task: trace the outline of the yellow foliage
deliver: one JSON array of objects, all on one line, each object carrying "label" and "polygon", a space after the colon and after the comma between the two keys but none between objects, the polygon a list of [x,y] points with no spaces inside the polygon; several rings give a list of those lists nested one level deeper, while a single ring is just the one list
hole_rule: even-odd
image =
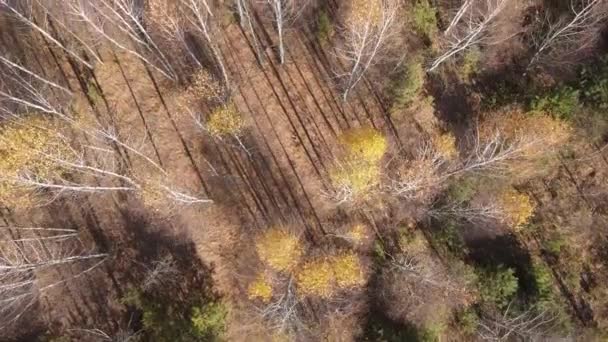
[{"label": "yellow foliage", "polygon": [[407,253],[411,255],[415,255],[424,253],[428,252],[429,248],[428,243],[425,237],[417,230],[413,232],[410,231],[400,235],[399,240],[399,247],[401,251]]},{"label": "yellow foliage", "polygon": [[337,166],[330,170],[330,174],[329,175],[332,182],[337,188],[348,188],[356,198],[362,198],[374,187],[379,183],[380,179],[381,171],[379,166],[375,164],[362,162],[354,162],[347,162],[342,165]]},{"label": "yellow foliage", "polygon": [[7,203],[17,206],[27,206],[34,198],[34,194],[28,192],[12,180],[24,174],[35,179],[52,179],[61,175],[64,170],[59,163],[52,159],[56,158],[68,161],[71,154],[70,148],[59,133],[57,123],[41,116],[28,116],[22,120],[6,123],[0,130],[0,173],[4,179],[0,184],[0,198]]},{"label": "yellow foliage", "polygon": [[377,185],[380,179],[381,171],[379,163],[386,151],[388,146],[386,139],[381,133],[370,127],[364,127],[351,130],[340,137],[339,141],[346,151],[346,155],[341,163],[330,170],[330,178],[332,182],[337,188],[348,189],[354,197],[359,198],[363,197],[372,188]]},{"label": "yellow foliage", "polygon": [[297,274],[297,282],[299,290],[303,295],[310,295],[325,298],[331,297],[337,290],[361,286],[365,283],[365,277],[358,257],[352,251],[335,256],[317,260],[306,263]]},{"label": "yellow foliage", "polygon": [[511,141],[522,141],[527,142],[525,151],[526,157],[532,158],[541,156],[567,141],[571,137],[572,129],[566,122],[541,113],[526,113],[517,108],[513,109],[511,108],[502,112],[491,115],[487,120],[483,122],[480,128],[480,137],[482,140],[491,139],[496,132],[500,132],[502,136]]},{"label": "yellow foliage", "polygon": [[339,139],[340,143],[345,147],[348,157],[347,159],[355,161],[362,161],[370,163],[375,163],[380,161],[387,150],[388,144],[385,136],[378,131],[370,127],[359,128],[353,129],[343,134]]},{"label": "yellow foliage", "polygon": [[458,155],[458,151],[456,147],[456,140],[454,136],[451,132],[447,132],[439,135],[435,135],[432,140],[433,140],[433,144],[435,149],[443,158],[448,159],[452,159]]},{"label": "yellow foliage", "polygon": [[188,91],[193,97],[197,98],[208,99],[217,98],[221,97],[222,92],[222,88],[219,82],[215,80],[207,70],[203,69],[199,69],[195,75],[194,75],[192,83]]},{"label": "yellow foliage", "polygon": [[217,137],[232,135],[238,136],[245,129],[245,123],[241,115],[234,104],[227,104],[229,105],[217,107],[210,115],[207,122],[207,128],[210,134]]},{"label": "yellow foliage", "polygon": [[379,26],[381,22],[382,18],[382,0],[351,0],[350,6],[349,10],[347,14],[347,21],[352,25],[356,27],[361,27],[369,24],[373,27]]},{"label": "yellow foliage", "polygon": [[333,272],[331,263],[327,260],[319,260],[306,263],[298,273],[297,276],[297,282],[300,292],[305,295],[311,295],[326,298],[331,296],[334,290],[333,285]]},{"label": "yellow foliage", "polygon": [[260,275],[256,280],[249,285],[248,290],[248,295],[249,299],[259,299],[263,301],[263,302],[267,302],[271,299],[273,290],[271,285],[263,275]]},{"label": "yellow foliage", "polygon": [[504,213],[504,222],[515,228],[519,228],[529,222],[529,220],[533,214],[535,209],[535,205],[529,196],[518,192],[512,188],[505,191],[499,198],[500,205]]},{"label": "yellow foliage", "polygon": [[365,225],[360,224],[356,224],[351,228],[347,234],[348,238],[354,242],[354,243],[358,244],[362,243],[367,236],[366,229]]},{"label": "yellow foliage", "polygon": [[331,261],[332,267],[337,285],[341,289],[363,285],[365,281],[359,258],[353,253],[349,252],[334,257]]},{"label": "yellow foliage", "polygon": [[295,236],[278,227],[268,230],[259,237],[256,242],[256,249],[259,257],[271,267],[278,271],[288,271],[294,268],[299,261],[303,250],[299,239]]}]

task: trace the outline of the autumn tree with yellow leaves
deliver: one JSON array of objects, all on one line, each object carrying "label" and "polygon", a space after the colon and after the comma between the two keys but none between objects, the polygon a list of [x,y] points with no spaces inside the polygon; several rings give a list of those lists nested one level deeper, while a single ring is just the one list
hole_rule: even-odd
[{"label": "autumn tree with yellow leaves", "polygon": [[350,130],[339,137],[339,141],[344,151],[344,155],[330,171],[330,178],[336,190],[330,195],[337,203],[341,203],[358,200],[366,199],[372,190],[378,185],[381,180],[382,167],[381,161],[388,148],[386,137],[376,130],[370,127],[363,127]]}]

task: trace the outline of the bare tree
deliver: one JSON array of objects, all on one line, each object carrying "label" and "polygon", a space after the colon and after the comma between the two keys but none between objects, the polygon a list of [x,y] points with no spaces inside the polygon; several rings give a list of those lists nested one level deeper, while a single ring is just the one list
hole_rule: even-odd
[{"label": "bare tree", "polygon": [[474,2],[474,0],[464,0],[462,4],[457,10],[455,14],[447,27],[444,31],[444,35],[446,35],[446,36],[453,30],[455,26],[459,24],[463,16],[467,13]]},{"label": "bare tree", "polygon": [[254,29],[253,22],[251,18],[250,11],[250,0],[235,0],[236,9],[239,17],[239,23],[244,30],[248,30],[250,34],[252,40],[255,47],[257,57],[259,61],[263,61],[263,52],[259,41]]},{"label": "bare tree", "polygon": [[[76,40],[77,44],[72,45],[61,42],[59,38],[52,33],[48,26],[48,20],[43,16],[50,16],[50,11],[44,5],[42,1],[29,0],[19,1],[0,0],[0,9],[4,9],[20,22],[30,28],[35,32],[39,33],[45,40],[63,51],[76,61],[90,69],[94,66],[88,61],[81,57],[78,46],[82,47],[89,51],[93,51],[92,47],[79,38],[74,32],[68,30],[69,35]],[[36,10],[42,11],[43,17],[35,19]],[[97,62],[102,62],[94,52],[93,55]],[[38,22],[46,23],[46,25],[38,24]],[[58,5],[56,2],[54,5]]]},{"label": "bare tree", "polygon": [[484,341],[506,341],[516,337],[525,340],[536,340],[553,337],[554,329],[558,322],[557,317],[547,310],[539,310],[534,307],[520,313],[512,313],[510,309],[512,302],[507,307],[504,312],[496,315],[484,315],[483,319],[479,322],[478,330],[478,334]]},{"label": "bare tree", "polygon": [[444,171],[449,168],[448,162],[445,157],[434,148],[431,142],[425,142],[418,150],[414,158],[406,161],[399,169],[396,175],[390,179],[386,189],[391,195],[410,200],[422,198],[427,194],[432,193],[433,189],[438,187],[447,178]]},{"label": "bare tree", "polygon": [[451,217],[466,220],[475,223],[486,222],[490,220],[495,220],[500,221],[504,219],[505,215],[503,209],[497,203],[476,203],[470,204],[459,202],[452,202],[439,206],[430,208],[427,213],[430,217],[440,218]]},{"label": "bare tree", "polygon": [[370,67],[377,63],[383,58],[390,39],[396,31],[395,21],[399,7],[399,0],[375,0],[371,1],[353,0],[347,10],[340,29],[343,45],[336,49],[337,56],[348,63],[346,72],[337,74],[343,85],[342,98],[346,100],[350,92],[363,77]]},{"label": "bare tree", "polygon": [[[95,118],[87,121],[83,112],[76,116],[67,115],[62,108],[63,99],[51,98],[45,88],[61,89],[69,99],[71,94],[63,87],[22,66],[2,58],[2,63],[8,67],[0,68],[4,80],[12,80],[10,86],[0,86],[0,111],[5,119],[4,125],[10,125],[11,130],[4,130],[0,140],[4,147],[10,148],[11,153],[21,153],[25,160],[19,160],[1,175],[1,179],[9,184],[36,190],[46,189],[54,192],[57,196],[63,193],[95,193],[113,191],[124,191],[163,197],[176,204],[187,204],[208,203],[212,201],[186,193],[178,189],[169,181],[167,172],[157,163],[119,134],[118,129],[110,125],[104,125]],[[148,170],[149,175],[135,176],[126,173],[117,161],[122,158],[112,146],[117,146],[144,164],[143,170]],[[85,143],[74,141],[70,133],[71,129],[86,136]],[[32,144],[27,140],[28,134],[33,134],[38,140],[43,139],[47,144]],[[46,172],[40,172],[39,165],[43,165]],[[39,114],[50,114],[53,120]],[[38,114],[22,115],[18,114],[31,112]],[[65,178],[65,174],[78,177]]]},{"label": "bare tree", "polygon": [[272,14],[275,29],[276,29],[278,37],[278,50],[279,60],[282,65],[285,61],[285,51],[284,44],[285,30],[299,18],[308,4],[310,0],[265,0]]},{"label": "bare tree", "polygon": [[[80,240],[76,231],[72,229],[36,227],[0,227],[0,324],[5,325],[14,322],[36,303],[40,295],[51,289],[83,275],[93,270],[106,260],[108,254],[102,253],[96,253],[88,249]],[[73,264],[78,264],[82,265],[79,271],[62,276],[62,279],[57,279],[48,272],[52,269],[56,269]]]},{"label": "bare tree", "polygon": [[277,298],[262,307],[256,309],[259,314],[269,326],[270,330],[282,333],[293,333],[301,329],[305,328],[298,306],[299,306],[299,301],[295,286],[295,280],[290,276],[283,287],[283,292],[273,297]]},{"label": "bare tree", "polygon": [[510,0],[479,0],[477,1],[465,1],[450,24],[445,33],[447,46],[444,52],[435,59],[427,70],[432,72],[443,63],[456,55],[481,44],[491,44],[496,43],[489,34],[497,22],[497,18],[510,2]]},{"label": "bare tree", "polygon": [[571,0],[570,5],[571,17],[561,16],[556,20],[552,20],[548,14],[544,18],[546,27],[540,27],[546,29],[546,32],[539,37],[532,36],[533,41],[536,46],[536,52],[530,60],[529,67],[544,59],[548,59],[552,62],[559,63],[562,58],[566,55],[582,51],[592,46],[600,39],[603,26],[608,18],[608,2],[604,0],[587,0],[579,1]]},{"label": "bare tree", "polygon": [[154,40],[143,23],[143,8],[136,0],[95,0],[91,1],[77,0],[68,0],[66,5],[70,14],[78,21],[85,23],[97,35],[119,49],[135,56],[145,63],[150,66],[169,79],[177,80],[178,76],[170,60]]},{"label": "bare tree", "polygon": [[179,273],[177,266],[177,264],[170,254],[168,255],[153,262],[152,263],[151,267],[149,267],[146,275],[140,287],[145,291],[147,291],[164,284],[176,282],[176,278]]},{"label": "bare tree", "polygon": [[124,330],[122,329],[113,334],[106,333],[106,332],[100,329],[95,328],[93,329],[72,329],[70,330],[85,335],[87,340],[93,337],[94,341],[105,342],[135,342],[139,341],[143,331],[142,330],[134,331],[130,329]]},{"label": "bare tree", "polygon": [[186,15],[185,13],[186,21],[190,24],[189,26],[201,35],[207,43],[220,70],[220,72],[224,81],[224,85],[228,90],[230,85],[228,72],[225,66],[223,58],[214,37],[217,33],[212,26],[212,20],[214,16],[206,0],[180,0],[180,2],[187,10]]}]

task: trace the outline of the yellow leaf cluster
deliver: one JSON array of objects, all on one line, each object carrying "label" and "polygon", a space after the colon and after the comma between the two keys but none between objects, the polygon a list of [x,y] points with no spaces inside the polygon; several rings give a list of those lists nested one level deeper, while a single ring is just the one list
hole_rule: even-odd
[{"label": "yellow leaf cluster", "polygon": [[297,273],[297,282],[299,290],[305,295],[311,295],[326,298],[331,296],[334,292],[333,285],[333,277],[331,263],[327,260],[318,260],[309,262],[303,265],[302,269]]},{"label": "yellow leaf cluster", "polygon": [[299,290],[304,295],[316,296],[324,298],[331,297],[337,290],[361,286],[365,283],[365,278],[359,258],[353,252],[348,252],[339,255],[309,262],[303,265],[296,277]]},{"label": "yellow leaf cluster", "polygon": [[339,142],[343,145],[346,150],[348,155],[348,159],[370,163],[375,163],[380,161],[387,150],[388,144],[385,136],[378,131],[370,127],[362,127],[350,130],[339,137]]},{"label": "yellow leaf cluster", "polygon": [[331,262],[337,285],[341,289],[359,286],[361,286],[366,282],[364,277],[359,258],[354,253],[350,252],[335,256]]},{"label": "yellow leaf cluster", "polygon": [[295,236],[287,232],[283,228],[277,227],[268,230],[256,239],[256,249],[259,257],[271,267],[278,271],[288,271],[294,268],[300,260],[303,250],[300,240]]},{"label": "yellow leaf cluster", "polygon": [[435,149],[440,156],[448,160],[452,159],[458,155],[458,151],[456,147],[456,140],[454,136],[450,131],[446,133],[440,134],[433,136],[432,141]]},{"label": "yellow leaf cluster", "polygon": [[362,197],[372,188],[378,184],[381,175],[380,162],[386,151],[388,146],[387,140],[381,133],[370,127],[364,127],[351,130],[342,135],[339,139],[340,144],[344,147],[346,154],[342,162],[331,170],[329,175],[334,185],[339,188],[346,188],[350,189],[355,197]]},{"label": "yellow leaf cluster", "polygon": [[347,235],[350,240],[357,244],[361,244],[366,238],[367,237],[366,228],[364,225],[360,224],[356,224],[348,231]]},{"label": "yellow leaf cluster", "polygon": [[52,179],[60,176],[64,169],[53,158],[69,160],[70,148],[60,136],[57,123],[44,117],[31,115],[19,121],[7,122],[0,130],[0,173],[5,180],[0,185],[0,197],[5,202],[17,206],[26,206],[34,200],[31,194],[11,180],[22,174],[27,174],[39,179]]},{"label": "yellow leaf cluster", "polygon": [[490,138],[497,132],[511,141],[519,140],[528,141],[536,141],[537,143],[527,145],[525,153],[527,157],[531,158],[541,156],[554,148],[567,141],[570,137],[573,129],[565,122],[542,113],[527,113],[518,108],[514,109],[511,108],[502,112],[491,115],[487,120],[483,122],[480,128],[480,138],[483,140]]},{"label": "yellow leaf cluster", "polygon": [[13,122],[9,123],[2,128],[0,132],[0,166],[3,176],[13,176],[18,174],[23,171],[27,171],[43,178],[48,178],[57,175],[59,168],[57,163],[48,158],[42,157],[42,155],[65,158],[68,152],[68,148],[58,135],[55,125],[52,121],[41,117],[31,116],[26,119],[19,122]]},{"label": "yellow leaf cluster", "polygon": [[347,21],[352,25],[359,27],[369,25],[376,27],[380,25],[382,18],[382,0],[351,0],[350,7],[347,16]]},{"label": "yellow leaf cluster", "polygon": [[273,290],[271,285],[262,274],[256,280],[249,285],[248,290],[248,295],[249,299],[259,299],[263,301],[263,302],[267,302],[271,299]]},{"label": "yellow leaf cluster", "polygon": [[210,134],[217,137],[221,137],[230,135],[237,136],[241,134],[245,127],[245,123],[240,113],[237,109],[233,103],[216,108],[210,115],[207,122],[207,128]]},{"label": "yellow leaf cluster", "polygon": [[515,228],[519,228],[529,222],[529,220],[533,214],[535,209],[535,205],[529,196],[518,192],[511,188],[502,193],[499,199],[501,207],[504,212],[504,222]]},{"label": "yellow leaf cluster", "polygon": [[342,165],[335,167],[331,170],[329,175],[334,186],[340,188],[344,187],[350,189],[356,197],[363,197],[367,192],[378,184],[380,179],[381,171],[378,165],[368,163],[356,162],[347,162]]},{"label": "yellow leaf cluster", "polygon": [[213,78],[207,70],[203,69],[199,69],[195,75],[194,75],[192,83],[188,91],[193,97],[197,98],[208,99],[217,98],[221,97],[222,92],[222,88],[219,82]]}]

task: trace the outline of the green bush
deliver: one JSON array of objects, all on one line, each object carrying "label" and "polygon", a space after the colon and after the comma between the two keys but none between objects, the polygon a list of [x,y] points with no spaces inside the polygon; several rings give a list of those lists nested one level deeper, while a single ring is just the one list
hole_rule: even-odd
[{"label": "green bush", "polygon": [[428,0],[418,0],[415,4],[413,10],[413,25],[416,30],[427,38],[432,39],[437,32],[437,26],[436,9],[430,4]]},{"label": "green bush", "polygon": [[438,248],[449,255],[455,257],[459,257],[468,252],[467,251],[466,247],[458,228],[459,228],[458,223],[451,220],[444,220],[441,224],[441,228],[432,233],[432,238],[437,247]]},{"label": "green bush", "polygon": [[560,86],[549,93],[544,95],[535,97],[531,104],[531,109],[535,112],[545,112],[563,120],[571,120],[580,106],[579,99],[579,91],[569,86]]},{"label": "green bush", "polygon": [[487,304],[494,305],[501,309],[505,308],[510,302],[512,300],[518,289],[518,278],[516,277],[512,268],[506,268],[502,265],[494,269],[486,270],[482,271],[479,277],[479,290],[482,301]]},{"label": "green bush", "polygon": [[398,110],[403,109],[411,104],[420,93],[425,81],[425,72],[421,62],[415,59],[406,64],[402,76],[392,85],[393,101],[393,110]]},{"label": "green bush", "polygon": [[317,30],[316,34],[319,41],[324,44],[328,42],[334,32],[334,28],[330,18],[326,10],[322,8],[319,12],[317,19]]},{"label": "green bush", "polygon": [[559,256],[560,252],[561,252],[563,247],[565,247],[567,242],[564,237],[560,234],[556,232],[553,232],[547,240],[545,240],[543,244],[543,248],[549,253],[555,256]]},{"label": "green bush", "polygon": [[465,203],[470,201],[476,193],[478,187],[477,180],[472,177],[466,177],[457,179],[450,184],[446,192],[449,202],[456,203]]},{"label": "green bush", "polygon": [[417,341],[424,342],[437,342],[441,341],[441,337],[444,332],[446,327],[443,325],[435,323],[436,324],[431,324],[423,327],[418,330],[418,337]]},{"label": "green bush", "polygon": [[190,301],[193,305],[187,306],[169,299],[156,299],[136,290],[129,290],[122,300],[123,304],[131,306],[141,312],[141,322],[145,335],[150,341],[161,342],[190,342],[203,340],[208,341],[221,341],[221,336],[224,330],[224,319],[226,315],[226,310],[221,304],[210,302],[200,307],[195,303],[200,302],[200,298],[194,298]]},{"label": "green bush", "polygon": [[585,103],[591,107],[602,109],[608,109],[608,57],[605,57],[600,60],[599,64],[592,67],[583,68],[581,72],[581,77],[580,86],[583,91],[581,94]]},{"label": "green bush", "polygon": [[553,277],[550,268],[545,265],[541,260],[537,259],[533,261],[532,269],[532,273],[534,281],[535,295],[532,304],[538,312],[549,312],[554,316],[555,328],[565,332],[572,330],[572,324],[566,306],[560,297],[560,295],[555,292]]},{"label": "green bush", "polygon": [[219,341],[225,330],[225,319],[227,315],[227,309],[222,303],[209,303],[201,307],[195,307],[192,314],[191,321],[196,335],[208,341]]},{"label": "green bush", "polygon": [[477,330],[479,323],[479,317],[475,311],[471,308],[467,308],[462,310],[457,311],[455,315],[455,320],[458,327],[460,331],[467,335],[473,335]]},{"label": "green bush", "polygon": [[467,50],[463,56],[462,61],[458,69],[458,74],[460,79],[466,82],[475,74],[478,72],[478,68],[481,55],[480,51],[476,48],[472,48]]}]

